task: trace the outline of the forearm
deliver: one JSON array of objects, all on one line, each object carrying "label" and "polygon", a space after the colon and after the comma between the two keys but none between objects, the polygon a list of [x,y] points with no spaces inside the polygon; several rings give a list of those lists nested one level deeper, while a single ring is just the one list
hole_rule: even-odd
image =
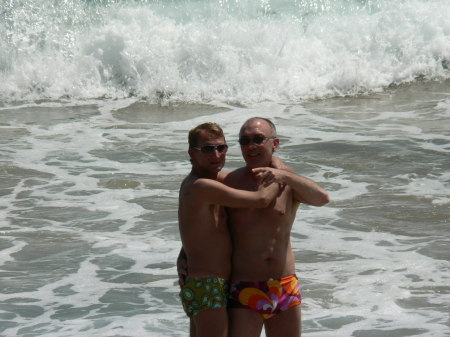
[{"label": "forearm", "polygon": [[279,193],[280,189],[279,184],[277,183],[272,183],[269,185],[264,187],[260,186],[259,194],[260,192],[261,194],[262,192],[261,197],[263,201],[263,206],[264,208],[268,206],[275,198]]},{"label": "forearm", "polygon": [[185,276],[186,278],[188,272],[187,267],[187,257],[183,247],[181,247],[176,263],[179,285],[182,286],[185,284]]},{"label": "forearm", "polygon": [[181,260],[187,260],[187,258],[186,254],[184,250],[184,249],[183,245],[180,250],[179,254],[177,258],[177,262],[179,262]]},{"label": "forearm", "polygon": [[328,194],[323,188],[313,181],[305,177],[298,175],[291,171],[281,169],[267,168],[254,168],[252,171],[266,183],[271,183],[275,182],[287,185],[293,190],[293,195],[299,202],[303,202],[315,206],[320,206],[324,205],[330,201]]},{"label": "forearm", "polygon": [[284,171],[282,181],[293,189],[295,197],[301,202],[315,206],[322,206],[328,203],[330,199],[327,191],[326,191],[320,186],[312,180],[307,178],[288,171]]}]

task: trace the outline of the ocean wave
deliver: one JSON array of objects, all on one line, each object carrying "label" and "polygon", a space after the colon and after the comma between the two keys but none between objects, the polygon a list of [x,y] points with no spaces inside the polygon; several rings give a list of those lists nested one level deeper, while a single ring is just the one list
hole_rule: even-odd
[{"label": "ocean wave", "polygon": [[0,100],[9,102],[29,100],[111,98],[135,97],[153,102],[224,102],[247,103],[269,101],[296,102],[308,99],[362,94],[381,91],[390,86],[422,80],[435,81],[450,78],[450,8],[447,1],[416,0],[405,2],[383,1],[375,3],[371,1],[275,1],[263,0],[259,2],[241,1],[67,1],[63,2],[22,0],[1,2],[0,13]]}]

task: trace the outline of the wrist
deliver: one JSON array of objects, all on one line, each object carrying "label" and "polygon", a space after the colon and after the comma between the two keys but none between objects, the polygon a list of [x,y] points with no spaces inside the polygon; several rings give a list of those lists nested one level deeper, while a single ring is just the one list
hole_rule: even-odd
[{"label": "wrist", "polygon": [[288,171],[282,170],[281,178],[281,182],[285,184],[289,185],[291,180],[292,180],[292,173]]}]

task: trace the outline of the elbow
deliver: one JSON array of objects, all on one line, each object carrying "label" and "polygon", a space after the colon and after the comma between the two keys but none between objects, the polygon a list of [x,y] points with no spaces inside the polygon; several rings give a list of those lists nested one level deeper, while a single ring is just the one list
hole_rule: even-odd
[{"label": "elbow", "polygon": [[329,203],[331,200],[328,193],[324,191],[324,192],[317,195],[315,197],[308,201],[304,201],[308,204],[312,206],[319,207],[323,206]]},{"label": "elbow", "polygon": [[323,206],[327,204],[332,200],[327,192],[323,192],[320,196],[317,201],[317,204],[314,206]]},{"label": "elbow", "polygon": [[260,198],[259,203],[259,207],[261,208],[265,208],[269,206],[272,201],[272,199],[267,196],[264,196]]}]

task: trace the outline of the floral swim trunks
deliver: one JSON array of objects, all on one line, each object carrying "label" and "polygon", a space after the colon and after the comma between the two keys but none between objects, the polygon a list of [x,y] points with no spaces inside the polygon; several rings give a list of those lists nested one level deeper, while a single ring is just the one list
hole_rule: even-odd
[{"label": "floral swim trunks", "polygon": [[301,304],[302,299],[300,291],[300,286],[298,279],[295,275],[290,275],[277,280],[259,281],[233,281],[230,286],[229,308],[247,308],[261,313],[264,319],[270,318],[284,311]]},{"label": "floral swim trunks", "polygon": [[203,278],[197,277],[193,278],[187,277],[185,283],[180,292],[180,296],[184,310],[189,317],[192,317],[202,311],[213,308],[226,308],[229,294],[229,288],[228,281],[221,278]]}]

